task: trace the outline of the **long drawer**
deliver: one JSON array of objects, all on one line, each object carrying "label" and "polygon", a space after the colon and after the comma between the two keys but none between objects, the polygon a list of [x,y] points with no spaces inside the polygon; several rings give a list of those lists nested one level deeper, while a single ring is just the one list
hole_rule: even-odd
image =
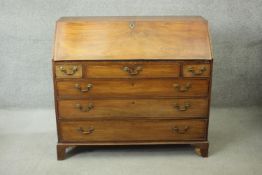
[{"label": "long drawer", "polygon": [[194,119],[196,120],[100,120],[72,122],[59,122],[61,139],[64,142],[104,142],[139,141],[176,141],[199,140],[205,140],[206,138],[207,120]]},{"label": "long drawer", "polygon": [[145,117],[166,117],[173,118],[184,117],[188,118],[193,117],[202,117],[204,118],[208,116],[208,100],[204,98],[205,99],[126,99],[90,100],[62,100],[58,101],[58,105],[59,117],[63,119],[82,119],[107,117],[110,118],[118,117],[119,118],[130,117],[134,118]]},{"label": "long drawer", "polygon": [[97,98],[105,97],[109,98],[114,97],[143,97],[147,98],[158,97],[187,97],[196,96],[194,97],[207,96],[208,94],[208,86],[209,80],[203,79],[195,80],[197,79],[189,79],[185,80],[177,79],[173,79],[168,79],[91,79],[83,81],[58,81],[57,84],[58,94],[60,97],[67,98],[73,97],[77,98],[86,97],[99,97]]}]

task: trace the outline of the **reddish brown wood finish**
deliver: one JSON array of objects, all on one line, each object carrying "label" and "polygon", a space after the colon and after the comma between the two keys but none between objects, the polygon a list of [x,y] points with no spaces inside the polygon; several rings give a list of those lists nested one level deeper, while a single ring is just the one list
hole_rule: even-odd
[{"label": "reddish brown wood finish", "polygon": [[210,64],[184,64],[183,67],[183,77],[209,77],[210,75]]},{"label": "reddish brown wood finish", "polygon": [[79,119],[102,118],[132,118],[170,118],[206,118],[208,115],[208,99],[199,99],[107,99],[99,100],[95,99],[85,100],[58,100],[58,108],[60,115],[60,119],[70,119],[74,120]]},{"label": "reddish brown wood finish", "polygon": [[208,32],[208,25],[206,20],[201,17],[174,17],[171,16],[167,17],[99,17],[77,18],[62,18],[57,22],[54,52],[54,61],[65,60],[131,60],[139,60],[143,59],[156,60],[162,59],[175,60],[186,60],[191,59],[200,60],[205,59],[209,60],[212,59],[210,43]]},{"label": "reddish brown wood finish", "polygon": [[56,78],[82,78],[82,65],[80,64],[60,64],[62,65],[57,64],[55,68],[55,72]]},{"label": "reddish brown wood finish", "polygon": [[60,160],[64,160],[66,156],[66,151],[67,145],[57,144],[57,159]]},{"label": "reddish brown wood finish", "polygon": [[[135,97],[138,98],[161,97],[193,97],[191,96],[200,97],[206,97],[208,94],[208,88],[209,80],[201,80],[189,79],[185,80],[175,79],[135,79],[137,80],[123,79],[120,80],[116,79],[88,79],[85,81],[58,81],[57,84],[58,93],[59,97],[64,98],[76,97],[79,98],[83,97],[102,98],[107,98],[120,97],[131,98]],[[78,85],[83,90],[87,89],[87,85],[91,85],[88,91],[82,92],[75,86]]]},{"label": "reddish brown wood finish", "polygon": [[[108,17],[94,17],[90,18],[62,18],[57,24],[53,66],[54,88],[58,139],[57,150],[57,160],[63,160],[66,156],[66,148],[70,146],[97,145],[183,144],[190,144],[195,147],[195,152],[203,157],[208,157],[208,124],[209,120],[212,68],[213,63],[208,31],[206,21],[198,17]],[[98,30],[104,30],[110,33],[109,38],[104,38]],[[126,46],[117,44],[113,45],[112,40],[124,42],[128,42]],[[122,34],[113,33],[120,30]],[[131,28],[134,23],[136,28]]]},{"label": "reddish brown wood finish", "polygon": [[87,121],[75,122],[61,122],[60,125],[62,133],[61,138],[63,142],[112,142],[137,141],[172,141],[201,140],[205,140],[206,120],[103,120],[91,121],[85,120]]},{"label": "reddish brown wood finish", "polygon": [[153,62],[137,61],[124,61],[106,62],[100,61],[102,62],[92,62],[86,63],[87,70],[86,73],[86,77],[91,78],[140,78],[169,77],[179,77],[180,70],[180,66],[176,62],[168,61]]},{"label": "reddish brown wood finish", "polygon": [[192,144],[192,145],[195,149],[196,154],[197,154],[203,157],[208,157],[208,153],[209,143],[208,142],[206,143],[200,143]]}]

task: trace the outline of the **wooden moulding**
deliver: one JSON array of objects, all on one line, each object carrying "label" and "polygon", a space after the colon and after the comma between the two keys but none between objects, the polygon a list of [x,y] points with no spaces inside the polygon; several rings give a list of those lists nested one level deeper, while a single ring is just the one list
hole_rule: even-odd
[{"label": "wooden moulding", "polygon": [[66,153],[67,148],[74,148],[79,146],[83,146],[87,148],[87,149],[90,147],[94,148],[102,146],[121,146],[148,145],[186,145],[190,144],[194,149],[196,154],[200,156],[205,158],[208,157],[208,149],[209,143],[206,141],[185,141],[173,142],[175,141],[169,142],[160,142],[154,141],[156,142],[104,142],[84,143],[58,143],[57,146],[57,160],[63,160],[67,158],[66,156],[67,151]]}]

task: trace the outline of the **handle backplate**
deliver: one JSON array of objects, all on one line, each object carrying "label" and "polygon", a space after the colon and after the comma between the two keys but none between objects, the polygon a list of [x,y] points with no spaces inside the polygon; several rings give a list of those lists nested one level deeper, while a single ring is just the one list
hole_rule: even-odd
[{"label": "handle backplate", "polygon": [[73,75],[77,72],[78,68],[78,66],[74,66],[70,68],[67,69],[62,66],[60,66],[59,69],[60,71],[67,75]]},{"label": "handle backplate", "polygon": [[173,87],[176,89],[181,92],[185,92],[189,90],[191,87],[191,83],[187,82],[189,83],[184,84],[186,85],[173,84]]},{"label": "handle backplate", "polygon": [[84,112],[88,112],[95,107],[94,106],[92,103],[87,104],[89,105],[84,106],[80,104],[76,104],[75,107],[81,111]]},{"label": "handle backplate", "polygon": [[175,102],[174,106],[177,110],[182,111],[187,111],[188,109],[191,105],[188,103],[183,104],[185,105],[180,105],[176,103]]},{"label": "handle backplate", "polygon": [[179,127],[178,126],[174,126],[172,129],[173,132],[180,134],[184,134],[189,130],[189,126]]},{"label": "handle backplate", "polygon": [[191,66],[191,67],[188,68],[188,71],[192,73],[193,75],[197,76],[201,75],[207,70],[205,66],[199,67],[201,68],[197,71],[196,69],[195,71],[195,68]]},{"label": "handle backplate", "polygon": [[132,67],[125,66],[124,68],[123,66],[123,70],[127,72],[130,76],[134,76],[139,74],[142,70],[143,69],[142,66],[138,66]]},{"label": "handle backplate", "polygon": [[92,127],[89,127],[85,129],[81,127],[76,130],[79,131],[81,133],[85,135],[92,134],[95,130],[95,128],[91,126]]},{"label": "handle backplate", "polygon": [[90,91],[93,86],[93,85],[89,83],[90,84],[85,85],[87,86],[83,88],[79,85],[81,84],[76,83],[78,84],[75,84],[75,88],[81,92],[86,92]]}]

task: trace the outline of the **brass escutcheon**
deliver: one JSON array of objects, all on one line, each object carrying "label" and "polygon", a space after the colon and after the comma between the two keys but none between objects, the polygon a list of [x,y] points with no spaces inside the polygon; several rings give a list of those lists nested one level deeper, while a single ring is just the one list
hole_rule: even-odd
[{"label": "brass escutcheon", "polygon": [[132,29],[136,28],[135,27],[135,22],[130,22],[129,24],[129,28]]}]

